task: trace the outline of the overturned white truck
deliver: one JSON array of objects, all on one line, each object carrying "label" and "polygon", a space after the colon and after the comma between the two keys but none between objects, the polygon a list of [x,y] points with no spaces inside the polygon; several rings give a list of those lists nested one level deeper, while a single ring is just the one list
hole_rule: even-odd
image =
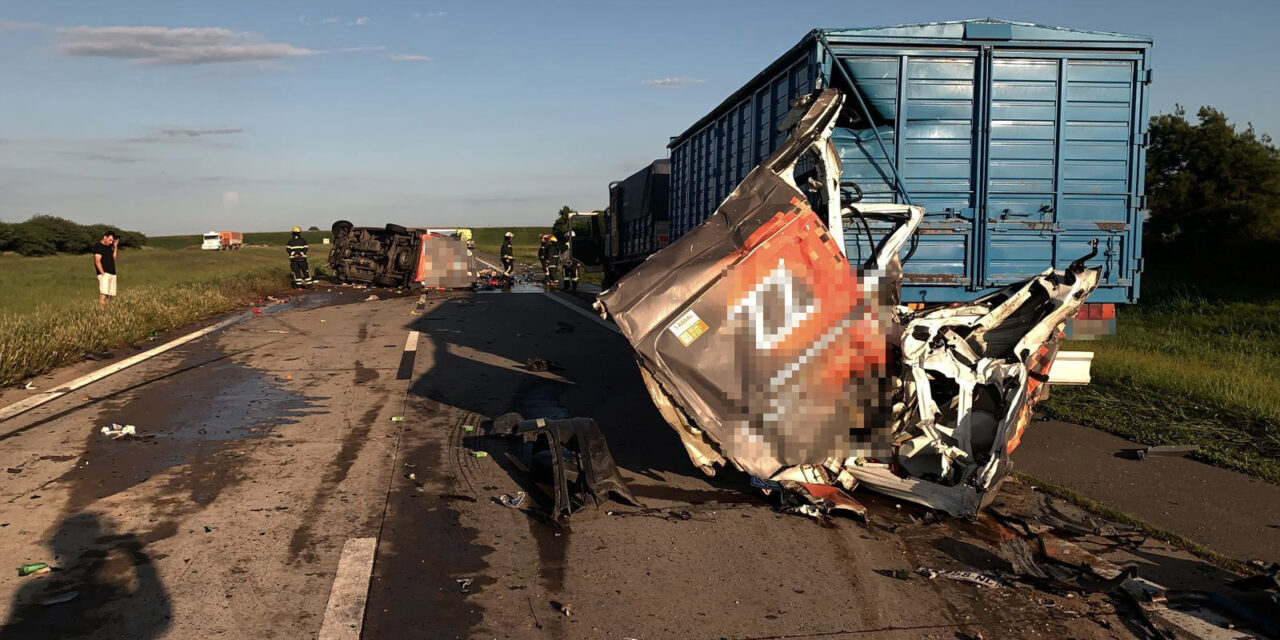
[{"label": "overturned white truck", "polygon": [[[633,347],[648,390],[665,419],[678,432],[693,463],[709,475],[727,462],[764,481],[840,486],[851,491],[857,484],[954,515],[971,515],[987,503],[1011,468],[1010,459],[1048,382],[1088,383],[1088,358],[1059,354],[1063,322],[1073,316],[1098,284],[1098,270],[1084,267],[1093,254],[970,302],[911,308],[900,303],[900,252],[915,233],[925,211],[915,206],[842,201],[840,161],[830,139],[845,100],[838,90],[826,89],[801,99],[788,119],[790,138],[741,182],[709,219],[645,261],[599,296],[598,309],[614,319]],[[846,220],[868,230],[867,219],[895,223],[866,264],[850,264],[842,248]]]}]

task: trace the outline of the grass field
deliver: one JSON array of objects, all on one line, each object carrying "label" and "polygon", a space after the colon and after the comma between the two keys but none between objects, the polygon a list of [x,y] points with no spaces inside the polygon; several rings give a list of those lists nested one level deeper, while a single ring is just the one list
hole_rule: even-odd
[{"label": "grass field", "polygon": [[106,351],[221,313],[287,287],[287,259],[279,248],[248,247],[234,252],[153,249],[121,250],[118,261],[119,295],[108,307],[100,309],[91,256],[67,255],[33,258],[0,254],[0,385],[11,385],[82,358],[85,354]]},{"label": "grass field", "polygon": [[1118,335],[1101,340],[1069,344],[1069,348],[1095,351],[1093,383],[1087,387],[1055,388],[1044,410],[1053,417],[1106,430],[1145,444],[1193,444],[1202,447],[1196,458],[1280,484],[1280,349],[1280,301],[1262,286],[1248,293],[1252,301],[1222,296],[1221,288],[1175,285],[1171,276],[1152,273],[1140,304],[1118,311]]},{"label": "grass field", "polygon": [[[163,249],[179,249],[198,248],[202,242],[202,234],[186,235],[149,237],[147,243],[148,248]],[[244,241],[246,245],[263,245],[283,247],[292,234],[286,230],[281,232],[257,232],[244,234]],[[303,232],[303,236],[312,244],[321,244],[322,238],[330,237],[330,231],[319,231]]]}]

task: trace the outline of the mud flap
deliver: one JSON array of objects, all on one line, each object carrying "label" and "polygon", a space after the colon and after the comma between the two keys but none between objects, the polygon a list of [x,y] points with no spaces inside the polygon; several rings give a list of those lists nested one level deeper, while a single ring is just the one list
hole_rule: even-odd
[{"label": "mud flap", "polygon": [[579,508],[588,504],[598,507],[613,496],[633,506],[642,506],[625,485],[597,423],[589,418],[524,420],[519,414],[505,414],[494,421],[494,435],[510,436],[529,444],[525,464],[535,474],[535,481],[549,480],[554,504],[551,516],[556,522],[566,518]]}]

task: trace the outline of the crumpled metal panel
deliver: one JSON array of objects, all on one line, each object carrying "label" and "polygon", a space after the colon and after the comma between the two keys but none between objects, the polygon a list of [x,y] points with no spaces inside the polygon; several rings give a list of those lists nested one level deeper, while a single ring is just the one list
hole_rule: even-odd
[{"label": "crumpled metal panel", "polygon": [[[923,209],[899,205],[851,205],[849,215],[888,217],[898,223],[868,263],[851,269],[840,243],[839,164],[829,138],[844,99],[830,88],[809,98],[786,143],[749,175],[706,222],[653,256],[599,296],[599,308],[611,315],[634,348],[647,387],[664,418],[678,432],[692,461],[708,475],[727,461],[757,477],[781,481],[868,487],[956,515],[976,514],[1011,468],[1009,455],[1017,445],[1049,377],[1063,323],[1075,314],[1098,283],[1099,270],[1083,268],[1084,257],[1065,271],[1052,270],[969,303],[914,310],[898,305],[901,268],[897,255],[921,222]],[[819,179],[811,181],[828,211],[824,222],[814,211],[792,175],[797,162],[806,152],[817,158]]]}]

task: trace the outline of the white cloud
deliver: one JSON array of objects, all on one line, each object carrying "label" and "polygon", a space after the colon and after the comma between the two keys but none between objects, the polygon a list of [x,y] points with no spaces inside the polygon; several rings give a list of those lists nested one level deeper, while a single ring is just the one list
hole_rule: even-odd
[{"label": "white cloud", "polygon": [[238,205],[240,201],[240,195],[238,191],[231,190],[229,191],[225,191],[222,195],[222,204],[227,207],[234,207]]},{"label": "white cloud", "polygon": [[342,48],[341,51],[346,53],[357,52],[379,51],[383,51],[388,48],[384,46],[351,46]]},{"label": "white cloud", "polygon": [[44,28],[44,25],[37,23],[14,21],[4,20],[0,20],[0,31],[5,30],[34,30]]},{"label": "white cloud", "polygon": [[370,22],[370,18],[366,16],[362,16],[357,18],[351,22],[347,23],[349,27],[350,26],[364,26]]},{"label": "white cloud", "polygon": [[400,62],[426,61],[430,61],[433,59],[429,56],[410,54],[388,54],[387,57],[390,60]]},{"label": "white cloud", "polygon": [[242,127],[226,127],[222,128],[167,128],[161,129],[144,137],[127,139],[125,142],[155,143],[162,142],[182,142],[205,136],[217,136],[239,134],[245,131]]},{"label": "white cloud", "polygon": [[190,28],[176,28],[140,26],[82,27],[58,29],[65,40],[59,48],[64,55],[131,59],[134,64],[147,66],[182,65],[252,61],[308,56],[319,52],[285,43],[266,42],[253,34],[212,27]]},{"label": "white cloud", "polygon": [[662,88],[677,88],[685,86],[700,84],[707,82],[703,79],[687,77],[667,77],[665,78],[647,79],[642,82],[642,84],[653,87]]}]

